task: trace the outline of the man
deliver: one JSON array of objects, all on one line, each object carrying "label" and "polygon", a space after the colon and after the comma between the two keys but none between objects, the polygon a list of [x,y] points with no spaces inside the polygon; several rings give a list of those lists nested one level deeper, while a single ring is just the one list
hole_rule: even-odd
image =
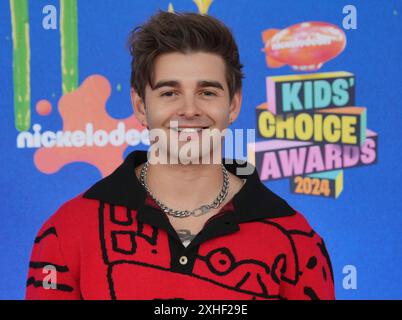
[{"label": "man", "polygon": [[[35,241],[30,264],[26,297],[30,299],[312,299],[334,299],[334,287],[331,263],[323,240],[310,226],[304,217],[262,184],[254,167],[250,173],[241,174],[241,168],[250,167],[249,163],[231,163],[221,158],[222,144],[211,145],[211,140],[223,137],[216,134],[225,130],[239,115],[242,98],[242,68],[237,47],[230,30],[215,18],[196,14],[178,14],[159,12],[130,35],[129,44],[132,56],[131,95],[135,113],[139,121],[150,130],[151,146],[149,152],[133,151],[111,175],[99,181],[88,190],[67,202],[42,226]],[[207,163],[204,158],[216,159]]]}]

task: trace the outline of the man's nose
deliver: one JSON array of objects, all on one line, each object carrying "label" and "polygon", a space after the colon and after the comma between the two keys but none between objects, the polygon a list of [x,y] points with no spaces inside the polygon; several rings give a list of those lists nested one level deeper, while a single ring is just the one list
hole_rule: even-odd
[{"label": "man's nose", "polygon": [[182,117],[191,118],[196,116],[200,116],[202,113],[202,111],[197,104],[195,97],[186,97],[183,102],[179,110],[178,111],[178,115]]}]

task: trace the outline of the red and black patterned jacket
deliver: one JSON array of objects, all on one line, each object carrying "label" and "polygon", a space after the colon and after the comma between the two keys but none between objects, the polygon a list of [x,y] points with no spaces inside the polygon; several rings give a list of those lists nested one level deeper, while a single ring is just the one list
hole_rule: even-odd
[{"label": "red and black patterned jacket", "polygon": [[[323,240],[312,228],[303,216],[265,186],[260,180],[255,168],[251,175],[238,177],[248,179],[241,190],[214,216],[206,223],[203,229],[187,247],[183,245],[168,219],[143,189],[135,174],[134,168],[147,160],[147,151],[134,151],[128,155],[123,163],[110,175],[99,181],[85,192],[66,202],[44,223],[34,242],[29,269],[26,294],[26,299],[245,299],[334,299],[334,278],[329,255]],[[224,164],[228,170],[236,175],[239,164]]]}]

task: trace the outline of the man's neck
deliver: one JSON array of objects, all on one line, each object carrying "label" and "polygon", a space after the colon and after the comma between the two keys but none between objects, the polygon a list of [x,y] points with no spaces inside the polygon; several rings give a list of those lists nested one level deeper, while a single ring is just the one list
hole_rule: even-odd
[{"label": "man's neck", "polygon": [[[190,164],[186,165],[180,164],[150,164],[148,169],[147,182],[148,186],[155,197],[167,206],[179,210],[194,209],[204,204],[208,204],[215,200],[221,190],[223,183],[223,175],[221,165],[217,164]],[[138,177],[142,166],[136,168]]]}]

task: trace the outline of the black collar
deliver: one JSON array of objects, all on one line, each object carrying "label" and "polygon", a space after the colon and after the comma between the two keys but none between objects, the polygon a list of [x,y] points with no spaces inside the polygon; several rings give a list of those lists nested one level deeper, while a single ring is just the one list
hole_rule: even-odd
[{"label": "black collar", "polygon": [[[246,181],[241,190],[233,197],[232,201],[237,218],[238,223],[269,218],[274,218],[294,215],[295,211],[284,200],[270,190],[260,181],[257,170],[249,163],[243,160],[239,165],[239,161],[234,161],[230,164],[224,162],[226,169]],[[143,207],[146,199],[146,193],[135,174],[134,168],[147,161],[147,151],[135,150],[128,155],[124,161],[113,173],[97,182],[84,193],[83,198],[96,199],[114,205],[118,205],[137,210]],[[253,170],[252,174],[243,176],[237,173],[236,168],[248,166],[252,166]]]}]

